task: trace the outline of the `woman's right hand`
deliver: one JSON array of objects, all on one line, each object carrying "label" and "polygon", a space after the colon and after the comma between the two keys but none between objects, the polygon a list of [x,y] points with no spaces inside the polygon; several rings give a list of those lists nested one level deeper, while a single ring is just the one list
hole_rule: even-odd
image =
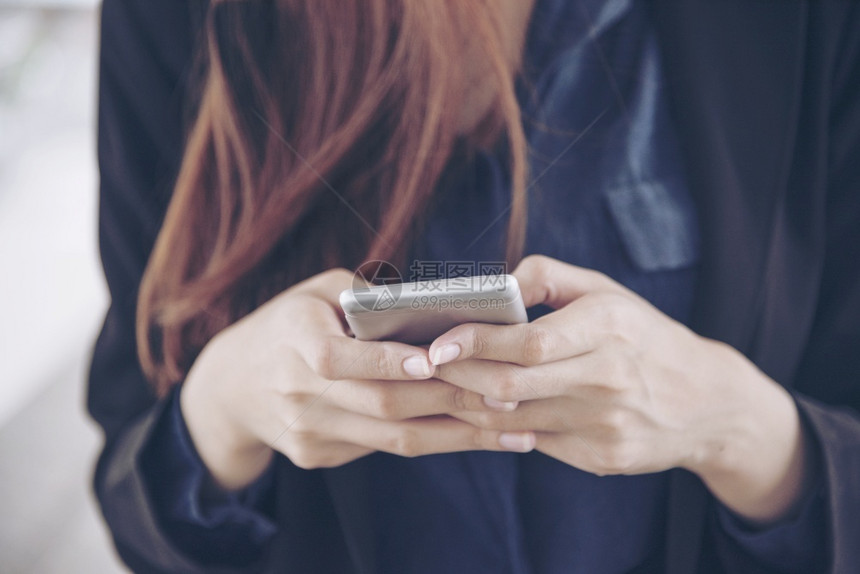
[{"label": "woman's right hand", "polygon": [[445,414],[466,411],[514,410],[516,403],[487,407],[481,395],[432,378],[434,368],[425,349],[395,342],[362,342],[347,336],[337,299],[341,291],[352,286],[353,274],[343,269],[334,269],[315,276],[288,289],[215,336],[202,351],[187,376],[180,394],[181,408],[195,446],[217,482],[225,489],[239,489],[256,479],[270,463],[274,449],[288,457],[295,465],[306,469],[338,466],[376,451],[411,456],[469,450],[501,450],[498,431],[482,430]]}]

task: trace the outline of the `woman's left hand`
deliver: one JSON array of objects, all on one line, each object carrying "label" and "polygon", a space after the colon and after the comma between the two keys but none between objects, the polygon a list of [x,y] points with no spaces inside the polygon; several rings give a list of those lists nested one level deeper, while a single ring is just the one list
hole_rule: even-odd
[{"label": "woman's left hand", "polygon": [[540,256],[525,258],[515,271],[526,306],[546,304],[557,310],[528,324],[505,326],[472,323],[458,326],[436,339],[429,350],[438,378],[483,395],[495,412],[459,413],[454,416],[481,428],[506,431],[500,440],[506,448],[527,451],[534,448],[575,467],[598,475],[649,473],[681,466],[698,474],[719,499],[752,522],[767,523],[789,514],[808,483],[806,443],[795,404],[789,394],[730,346],[698,336],[626,288],[599,273]]}]

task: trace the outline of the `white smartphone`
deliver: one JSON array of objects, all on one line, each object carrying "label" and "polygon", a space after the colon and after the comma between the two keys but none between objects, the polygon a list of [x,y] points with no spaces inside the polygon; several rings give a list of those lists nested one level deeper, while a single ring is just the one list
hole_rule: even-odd
[{"label": "white smartphone", "polygon": [[429,343],[454,326],[469,322],[504,324],[526,323],[528,319],[517,280],[512,275],[483,275],[475,276],[354,288],[345,290],[340,294],[339,301],[354,336],[361,340],[394,340],[411,344]]}]

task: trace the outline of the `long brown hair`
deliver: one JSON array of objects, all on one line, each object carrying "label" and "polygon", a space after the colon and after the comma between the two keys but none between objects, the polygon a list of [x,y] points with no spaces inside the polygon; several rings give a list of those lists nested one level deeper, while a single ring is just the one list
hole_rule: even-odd
[{"label": "long brown hair", "polygon": [[196,120],[190,133],[174,192],[141,285],[138,304],[137,335],[141,364],[161,395],[184,377],[202,347],[218,332],[292,284],[335,265],[353,268],[368,259],[399,261],[455,148],[465,140],[458,133],[458,116],[470,88],[463,50],[466,45],[481,50],[496,97],[486,117],[465,141],[473,144],[491,134],[508,145],[513,183],[513,199],[507,239],[508,261],[515,262],[523,249],[525,220],[525,147],[510,63],[501,45],[499,18],[491,0],[226,0],[213,2],[207,17],[204,54],[205,71]]}]

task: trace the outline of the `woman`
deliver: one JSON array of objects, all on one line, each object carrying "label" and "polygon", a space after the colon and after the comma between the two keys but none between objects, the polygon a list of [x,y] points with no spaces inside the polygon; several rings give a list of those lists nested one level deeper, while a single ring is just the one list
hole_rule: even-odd
[{"label": "woman", "polygon": [[[122,557],[135,571],[440,572],[851,572],[860,567],[860,414],[860,269],[857,265],[860,170],[850,158],[860,145],[860,15],[853,2],[678,5],[612,0],[509,2],[108,2],[104,4],[100,96],[101,246],[113,302],[94,355],[88,401],[107,438],[95,477],[96,491]],[[428,264],[510,262],[533,318],[524,326],[462,325],[439,337],[427,350],[394,342],[358,342],[346,336],[335,302],[357,265],[376,258],[422,269]],[[205,59],[192,66],[197,45]]]}]

